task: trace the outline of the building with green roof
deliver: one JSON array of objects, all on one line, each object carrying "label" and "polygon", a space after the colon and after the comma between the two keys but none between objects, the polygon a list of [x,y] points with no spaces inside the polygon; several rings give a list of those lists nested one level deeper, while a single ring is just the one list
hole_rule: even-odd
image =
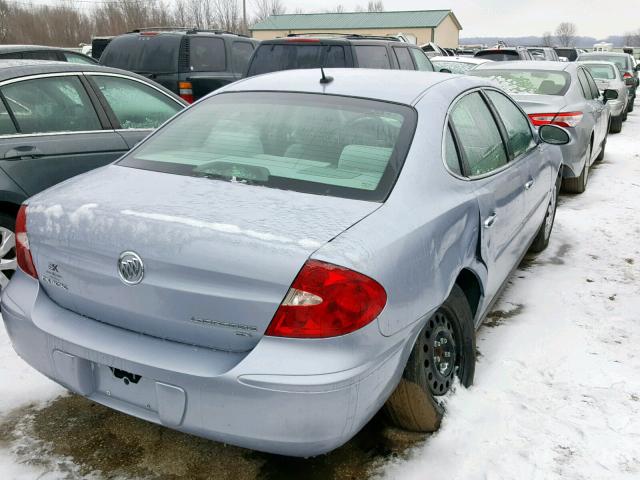
[{"label": "building with green roof", "polygon": [[293,33],[352,33],[364,35],[394,35],[401,33],[415,37],[420,45],[430,42],[449,48],[457,48],[459,43],[459,32],[463,28],[451,10],[422,10],[420,11],[401,11],[299,14],[274,15],[254,25],[250,29],[253,37],[263,40],[286,36]]}]

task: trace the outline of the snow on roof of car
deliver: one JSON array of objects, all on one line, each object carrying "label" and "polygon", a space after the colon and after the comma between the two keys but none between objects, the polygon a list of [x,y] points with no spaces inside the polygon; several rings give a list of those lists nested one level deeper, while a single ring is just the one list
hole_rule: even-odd
[{"label": "snow on roof of car", "polygon": [[528,61],[516,61],[496,62],[486,63],[478,66],[475,70],[541,70],[550,71],[548,70],[565,71],[578,67],[574,62],[539,61],[526,60]]},{"label": "snow on roof of car", "polygon": [[321,74],[321,69],[289,70],[260,75],[242,80],[225,87],[217,92],[244,91],[273,91],[315,93],[367,98],[411,105],[427,90],[436,85],[447,82],[449,84],[461,83],[475,85],[486,85],[486,81],[442,73],[398,70],[361,69],[325,69],[325,74],[334,78],[332,82],[325,84],[320,84]]}]

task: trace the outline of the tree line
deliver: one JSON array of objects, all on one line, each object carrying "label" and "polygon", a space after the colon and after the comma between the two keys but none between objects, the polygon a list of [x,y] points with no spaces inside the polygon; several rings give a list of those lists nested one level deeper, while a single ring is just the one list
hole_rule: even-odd
[{"label": "tree line", "polygon": [[[206,29],[214,29],[247,34],[251,25],[270,16],[287,13],[282,0],[102,0],[93,4],[80,0],[56,0],[56,4],[31,3],[27,0],[0,0],[0,44],[32,44],[76,47],[81,43],[88,43],[93,36],[112,36],[138,28],[176,26]],[[366,6],[358,7],[357,11],[384,11],[383,1],[370,1]],[[340,5],[330,11],[345,11]],[[246,8],[247,14],[246,24],[244,12]],[[300,9],[294,13],[306,13]]]}]

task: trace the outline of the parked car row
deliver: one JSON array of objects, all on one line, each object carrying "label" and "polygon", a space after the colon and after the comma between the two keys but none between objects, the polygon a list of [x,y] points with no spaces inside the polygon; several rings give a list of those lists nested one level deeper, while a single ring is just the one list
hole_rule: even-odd
[{"label": "parked car row", "polygon": [[425,432],[437,430],[444,413],[444,397],[456,383],[471,385],[475,370],[475,334],[524,255],[545,250],[552,232],[560,188],[584,192],[590,164],[603,158],[613,103],[620,94],[608,84],[602,95],[587,64],[533,61],[501,62],[479,59],[463,76],[437,72],[422,48],[397,40],[349,35],[298,35],[260,43],[224,32],[143,30],[113,38],[101,56],[101,63],[116,63],[141,75],[101,66],[19,60],[0,62],[0,157],[7,199],[2,240],[3,264],[20,267],[2,289],[2,316],[14,348],[33,367],[70,390],[109,407],[181,431],[256,450],[305,457],[326,453],[348,441],[383,407],[396,427]]}]

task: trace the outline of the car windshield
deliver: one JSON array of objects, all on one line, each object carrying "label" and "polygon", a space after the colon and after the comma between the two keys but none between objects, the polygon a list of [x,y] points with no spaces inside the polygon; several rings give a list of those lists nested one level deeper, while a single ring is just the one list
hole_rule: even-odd
[{"label": "car windshield", "polygon": [[588,55],[582,56],[577,59],[580,61],[604,61],[611,62],[617,65],[622,72],[631,70],[631,67],[628,56],[618,55],[609,55],[603,54],[601,55]]},{"label": "car windshield", "polygon": [[617,78],[615,71],[615,67],[610,65],[602,64],[597,65],[593,64],[584,64],[585,67],[591,74],[595,79],[612,80]]},{"label": "car windshield", "polygon": [[441,61],[432,61],[434,68],[438,71],[444,69],[446,69],[455,74],[464,74],[473,68],[477,67],[478,64],[455,61]]},{"label": "car windshield", "polygon": [[549,95],[563,96],[567,91],[570,85],[570,77],[568,73],[560,71],[526,70],[510,70],[472,70],[471,75],[487,78],[495,82],[503,89],[511,94],[526,94]]},{"label": "car windshield", "polygon": [[489,50],[487,51],[482,51],[478,52],[475,56],[480,57],[487,60],[500,61],[516,61],[520,59],[518,52],[514,51]]},{"label": "car windshield", "polygon": [[411,107],[377,101],[336,96],[295,93],[241,92],[217,95],[187,110],[120,161],[120,165],[175,174],[317,194],[383,202],[388,196],[400,172],[414,133],[417,115]]},{"label": "car windshield", "polygon": [[329,68],[343,68],[347,66],[344,47],[340,45],[300,44],[264,44],[257,49],[249,67],[248,76],[253,76],[261,74],[284,70],[318,68],[322,67]]}]

